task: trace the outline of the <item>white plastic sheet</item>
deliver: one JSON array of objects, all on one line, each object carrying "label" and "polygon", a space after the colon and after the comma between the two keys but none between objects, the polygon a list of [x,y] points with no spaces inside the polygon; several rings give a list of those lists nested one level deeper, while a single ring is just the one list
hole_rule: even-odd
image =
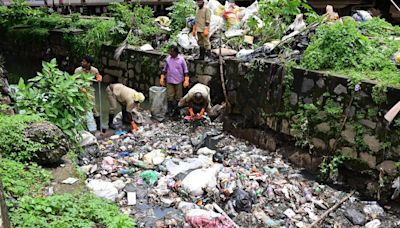
[{"label": "white plastic sheet", "polygon": [[178,37],[177,41],[179,45],[180,46],[185,49],[188,50],[195,49],[199,47],[197,43],[197,40],[193,36],[190,31],[189,28],[184,28],[178,35]]}]

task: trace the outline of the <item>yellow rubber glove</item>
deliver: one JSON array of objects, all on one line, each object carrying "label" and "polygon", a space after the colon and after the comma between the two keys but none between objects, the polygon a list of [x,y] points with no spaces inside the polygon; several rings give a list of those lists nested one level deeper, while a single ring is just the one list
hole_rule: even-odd
[{"label": "yellow rubber glove", "polygon": [[209,33],[209,30],[207,26],[204,28],[204,29],[203,33],[205,37],[208,37]]},{"label": "yellow rubber glove", "polygon": [[184,88],[187,88],[189,85],[189,76],[185,76],[185,78],[183,84]]},{"label": "yellow rubber glove", "polygon": [[160,86],[164,86],[165,84],[164,80],[165,82],[165,76],[166,75],[162,74],[161,74],[160,79],[159,83],[160,81]]}]

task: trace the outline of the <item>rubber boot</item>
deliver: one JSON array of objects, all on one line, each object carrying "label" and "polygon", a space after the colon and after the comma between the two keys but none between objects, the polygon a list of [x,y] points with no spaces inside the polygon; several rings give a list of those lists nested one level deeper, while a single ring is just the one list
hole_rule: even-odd
[{"label": "rubber boot", "polygon": [[100,117],[99,116],[97,117],[95,116],[94,118],[96,123],[96,127],[97,131],[98,131],[102,130],[99,128],[101,127],[100,124]]},{"label": "rubber boot", "polygon": [[173,112],[173,101],[168,101],[168,105],[167,114],[168,116],[172,116]]},{"label": "rubber boot", "polygon": [[173,103],[172,116],[174,117],[178,117],[179,115],[178,101],[174,101]]},{"label": "rubber boot", "polygon": [[115,130],[116,129],[113,123],[114,115],[115,114],[109,114],[108,124],[109,128],[110,129]]},{"label": "rubber boot", "polygon": [[125,110],[124,108],[122,111],[122,122],[125,124],[130,124],[131,121],[129,117],[130,114],[126,111]]},{"label": "rubber boot", "polygon": [[205,50],[205,56],[204,60],[208,62],[212,60],[211,51],[212,50],[209,49]]},{"label": "rubber boot", "polygon": [[204,60],[205,52],[205,48],[201,47],[200,47],[200,54],[198,58],[195,60]]}]

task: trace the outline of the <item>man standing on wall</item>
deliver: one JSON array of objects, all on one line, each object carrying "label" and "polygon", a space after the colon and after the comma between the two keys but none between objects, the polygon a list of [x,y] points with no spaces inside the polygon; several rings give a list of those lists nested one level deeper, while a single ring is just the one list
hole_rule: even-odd
[{"label": "man standing on wall", "polygon": [[195,24],[193,27],[193,36],[197,35],[198,40],[198,44],[200,48],[200,55],[198,59],[200,60],[204,60],[205,54],[207,58],[209,58],[211,54],[211,45],[209,39],[209,28],[211,16],[211,11],[208,7],[204,5],[204,0],[197,0],[198,9],[197,10],[195,20]]},{"label": "man standing on wall", "polygon": [[170,50],[170,55],[166,59],[163,71],[160,77],[160,85],[163,86],[165,85],[165,78],[167,82],[168,110],[169,114],[172,116],[177,116],[178,112],[177,106],[179,101],[182,97],[182,84],[185,89],[189,86],[189,81],[188,70],[186,62],[182,55],[180,57],[178,47],[174,45]]},{"label": "man standing on wall", "polygon": [[[76,68],[74,72],[75,74],[80,73],[85,73],[92,74],[97,82],[101,82],[102,81],[102,77],[99,73],[98,69],[92,66],[92,65],[94,61],[92,57],[87,55],[88,56],[84,56],[81,62],[81,67]],[[99,113],[96,108],[96,106],[94,103],[93,109],[93,113],[96,124],[96,127],[99,132],[100,130],[100,117]],[[92,95],[93,101],[95,104],[95,96],[94,91]]]}]

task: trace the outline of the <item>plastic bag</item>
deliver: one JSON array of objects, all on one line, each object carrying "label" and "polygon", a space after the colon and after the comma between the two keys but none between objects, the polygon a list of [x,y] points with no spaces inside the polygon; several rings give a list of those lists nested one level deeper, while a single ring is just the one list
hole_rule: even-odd
[{"label": "plastic bag", "polygon": [[209,37],[211,37],[214,33],[218,31],[218,30],[223,28],[224,22],[223,18],[221,16],[211,15],[210,22],[210,26]]},{"label": "plastic bag", "polygon": [[85,131],[82,131],[80,134],[80,144],[82,147],[91,146],[89,145],[97,144],[97,140],[95,136],[89,132]]},{"label": "plastic bag", "polygon": [[161,152],[162,151],[158,149],[158,150],[151,151],[151,152],[144,155],[143,160],[148,163],[151,164],[157,165],[161,164],[164,160],[165,158],[165,154]]},{"label": "plastic bag", "polygon": [[140,174],[140,178],[141,176],[145,182],[150,185],[154,185],[157,182],[159,174],[158,172],[151,170],[146,170],[148,171],[144,171]]},{"label": "plastic bag", "polygon": [[186,222],[191,226],[189,227],[200,228],[232,228],[235,226],[226,217],[220,214],[211,211],[207,211],[202,209],[190,209],[185,216],[185,218]]},{"label": "plastic bag", "polygon": [[111,200],[111,201],[115,201],[115,200],[118,195],[118,191],[115,187],[111,182],[107,182],[102,180],[91,180],[87,185],[88,188],[91,189],[96,196]]},{"label": "plastic bag", "polygon": [[352,16],[352,18],[356,21],[361,22],[365,21],[373,19],[372,18],[372,17],[370,13],[364,10],[356,10],[356,11]]},{"label": "plastic bag", "polygon": [[218,8],[222,7],[223,8],[222,4],[219,1],[215,0],[209,0],[207,5],[208,7],[214,15],[215,15],[218,9]]},{"label": "plastic bag", "polygon": [[245,58],[245,56],[249,55],[255,51],[251,49],[242,49],[236,54],[236,59],[237,57],[240,61],[241,60]]},{"label": "plastic bag", "polygon": [[150,96],[150,110],[152,117],[153,118],[159,121],[163,121],[168,108],[167,99],[167,91],[165,87],[151,86],[149,92],[150,90],[149,98]]},{"label": "plastic bag", "polygon": [[189,28],[185,28],[178,34],[178,38],[177,41],[179,45],[180,46],[185,49],[188,50],[194,49],[199,47],[197,43],[197,40],[193,36],[190,31]]},{"label": "plastic bag", "polygon": [[236,189],[233,194],[232,201],[234,207],[237,212],[245,211],[246,212],[251,212],[253,202],[252,197],[249,193],[241,189]]},{"label": "plastic bag", "polygon": [[177,174],[186,172],[186,171],[195,169],[208,166],[208,165],[213,163],[210,158],[206,156],[202,155],[201,155],[197,158],[189,158],[184,161],[180,162],[179,164],[175,164],[171,159],[168,159],[165,164],[168,171],[172,176],[176,176]]},{"label": "plastic bag", "polygon": [[224,17],[227,22],[227,31],[232,30],[240,29],[240,22],[238,18],[237,14],[232,11],[228,11],[224,13]]},{"label": "plastic bag", "polygon": [[245,33],[245,31],[240,29],[231,29],[227,31],[226,30],[225,35],[228,39],[229,38],[240,36],[243,36]]},{"label": "plastic bag", "polygon": [[203,194],[203,189],[209,188],[211,189],[215,188],[217,184],[216,177],[217,173],[221,170],[223,166],[220,164],[214,164],[213,166],[207,169],[201,169],[195,170],[188,174],[182,182],[182,186],[186,191],[188,193],[195,196],[198,196]]},{"label": "plastic bag", "polygon": [[258,1],[256,1],[248,7],[241,11],[238,15],[242,25],[245,24],[250,17],[256,15],[258,13],[259,7]]},{"label": "plastic bag", "polygon": [[96,125],[93,115],[93,114],[91,111],[87,113],[87,126],[89,131],[91,132],[95,132],[96,130]]}]

